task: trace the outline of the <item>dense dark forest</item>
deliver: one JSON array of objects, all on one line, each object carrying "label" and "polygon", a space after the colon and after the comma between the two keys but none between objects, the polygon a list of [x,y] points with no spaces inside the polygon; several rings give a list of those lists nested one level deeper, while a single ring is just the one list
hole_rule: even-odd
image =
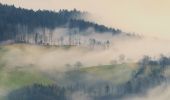
[{"label": "dense dark forest", "polygon": [[79,83],[75,80],[76,85],[72,85],[65,87],[60,87],[56,85],[46,86],[36,84],[32,86],[23,88],[12,92],[8,95],[8,100],[71,100],[71,95],[79,91],[83,91],[83,93],[88,94],[88,96],[92,98],[92,100],[121,100],[124,96],[136,94],[144,94],[150,89],[163,83],[167,80],[165,75],[164,74],[165,70],[167,69],[170,64],[170,58],[162,56],[159,60],[154,60],[149,57],[145,56],[138,64],[138,70],[134,71],[132,75],[132,78],[127,82],[118,86],[115,86],[108,83],[96,84],[95,84],[91,86],[87,85],[90,83],[82,83],[84,84]]},{"label": "dense dark forest", "polygon": [[74,28],[78,28],[80,32],[81,31],[88,29],[89,27],[94,28],[95,31],[98,32],[102,33],[103,32],[111,32],[112,34],[116,34],[121,32],[120,30],[112,28],[109,28],[103,25],[99,25],[95,23],[87,21],[84,19],[79,17],[81,17],[86,16],[87,12],[81,12],[75,9],[70,11],[66,10],[60,10],[59,12],[43,10],[39,10],[37,11],[20,8],[16,8],[15,6],[12,6],[0,4],[0,41],[17,39],[19,38],[16,38],[19,33],[20,36],[22,32],[22,35],[35,34],[36,34],[35,29],[40,28],[46,30],[44,29],[48,29],[52,30],[58,27],[66,27],[70,29]]}]

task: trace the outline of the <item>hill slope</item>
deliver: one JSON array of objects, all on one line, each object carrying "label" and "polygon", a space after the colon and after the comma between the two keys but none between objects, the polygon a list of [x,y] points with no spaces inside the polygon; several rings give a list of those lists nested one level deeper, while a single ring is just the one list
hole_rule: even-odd
[{"label": "hill slope", "polygon": [[47,28],[51,30],[61,27],[66,27],[70,29],[74,28],[78,28],[81,31],[85,30],[89,28],[95,28],[93,29],[97,32],[110,32],[113,34],[117,34],[121,32],[122,31],[113,28],[109,28],[103,25],[99,25],[95,23],[91,22],[85,21],[84,16],[85,16],[89,13],[77,11],[76,9],[75,9],[71,11],[65,10],[61,10],[58,12],[44,10],[40,10],[36,11],[20,8],[16,8],[15,6],[12,6],[0,4],[0,41],[6,40],[15,39],[17,35],[20,31],[23,34],[28,34],[26,33],[33,34],[37,34],[33,31],[38,28]]}]

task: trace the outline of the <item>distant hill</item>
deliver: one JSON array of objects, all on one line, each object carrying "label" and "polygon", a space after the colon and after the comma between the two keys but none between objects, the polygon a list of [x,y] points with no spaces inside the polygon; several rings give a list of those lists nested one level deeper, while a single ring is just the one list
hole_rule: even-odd
[{"label": "distant hill", "polygon": [[70,29],[75,28],[79,29],[79,31],[83,31],[89,28],[93,28],[96,32],[101,32],[99,33],[106,32],[111,32],[113,35],[121,33],[121,30],[107,27],[106,26],[97,24],[93,22],[86,21],[83,17],[84,16],[89,13],[85,12],[81,12],[75,9],[70,11],[66,10],[60,10],[59,12],[44,10],[40,10],[36,11],[29,9],[31,10],[21,8],[17,8],[13,5],[11,5],[13,6],[0,4],[0,41],[9,40],[13,39],[16,37],[20,30],[24,30],[23,33],[26,32],[24,33],[37,34],[33,31],[38,28],[47,28],[52,30],[58,27],[66,27]]}]

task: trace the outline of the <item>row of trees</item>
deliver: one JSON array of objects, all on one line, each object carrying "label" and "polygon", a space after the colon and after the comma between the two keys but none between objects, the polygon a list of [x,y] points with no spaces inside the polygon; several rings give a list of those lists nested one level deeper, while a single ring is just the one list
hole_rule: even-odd
[{"label": "row of trees", "polygon": [[46,86],[44,86],[40,84],[35,84],[32,86],[23,88],[20,90],[16,90],[10,93],[7,98],[9,100],[66,100],[66,92],[64,88],[61,88],[56,85]]},{"label": "row of trees", "polygon": [[80,31],[78,29],[74,29],[70,30],[69,31],[64,33],[64,30],[63,33],[58,33],[54,31],[50,30],[46,28],[40,28],[36,30],[35,29],[35,34],[31,34],[27,33],[28,31],[28,27],[26,26],[17,25],[18,30],[17,33],[19,33],[15,36],[13,36],[14,39],[16,43],[28,43],[42,45],[65,46],[65,45],[70,46],[90,46],[92,48],[99,46],[105,48],[109,48],[111,43],[110,44],[110,40],[103,40],[103,41],[88,37],[88,35],[81,35]]}]

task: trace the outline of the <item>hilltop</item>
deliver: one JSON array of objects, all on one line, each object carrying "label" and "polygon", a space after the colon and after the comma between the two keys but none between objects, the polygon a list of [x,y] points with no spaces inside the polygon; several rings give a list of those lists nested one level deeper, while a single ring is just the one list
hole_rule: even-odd
[{"label": "hilltop", "polygon": [[40,34],[37,31],[37,29],[41,29],[43,35],[44,34],[46,33],[46,30],[50,30],[52,31],[56,29],[57,28],[78,29],[81,33],[81,31],[84,31],[90,28],[93,28],[95,32],[101,33],[108,32],[112,33],[113,35],[121,33],[121,30],[113,28],[108,27],[104,25],[100,25],[96,23],[87,21],[86,18],[86,17],[88,14],[88,12],[82,12],[75,9],[70,11],[66,10],[61,10],[58,12],[45,10],[41,10],[35,11],[31,9],[17,8],[13,5],[11,5],[13,6],[0,4],[0,41],[10,40],[14,40],[19,41],[26,42],[26,38],[34,37],[35,39],[36,34]]}]

